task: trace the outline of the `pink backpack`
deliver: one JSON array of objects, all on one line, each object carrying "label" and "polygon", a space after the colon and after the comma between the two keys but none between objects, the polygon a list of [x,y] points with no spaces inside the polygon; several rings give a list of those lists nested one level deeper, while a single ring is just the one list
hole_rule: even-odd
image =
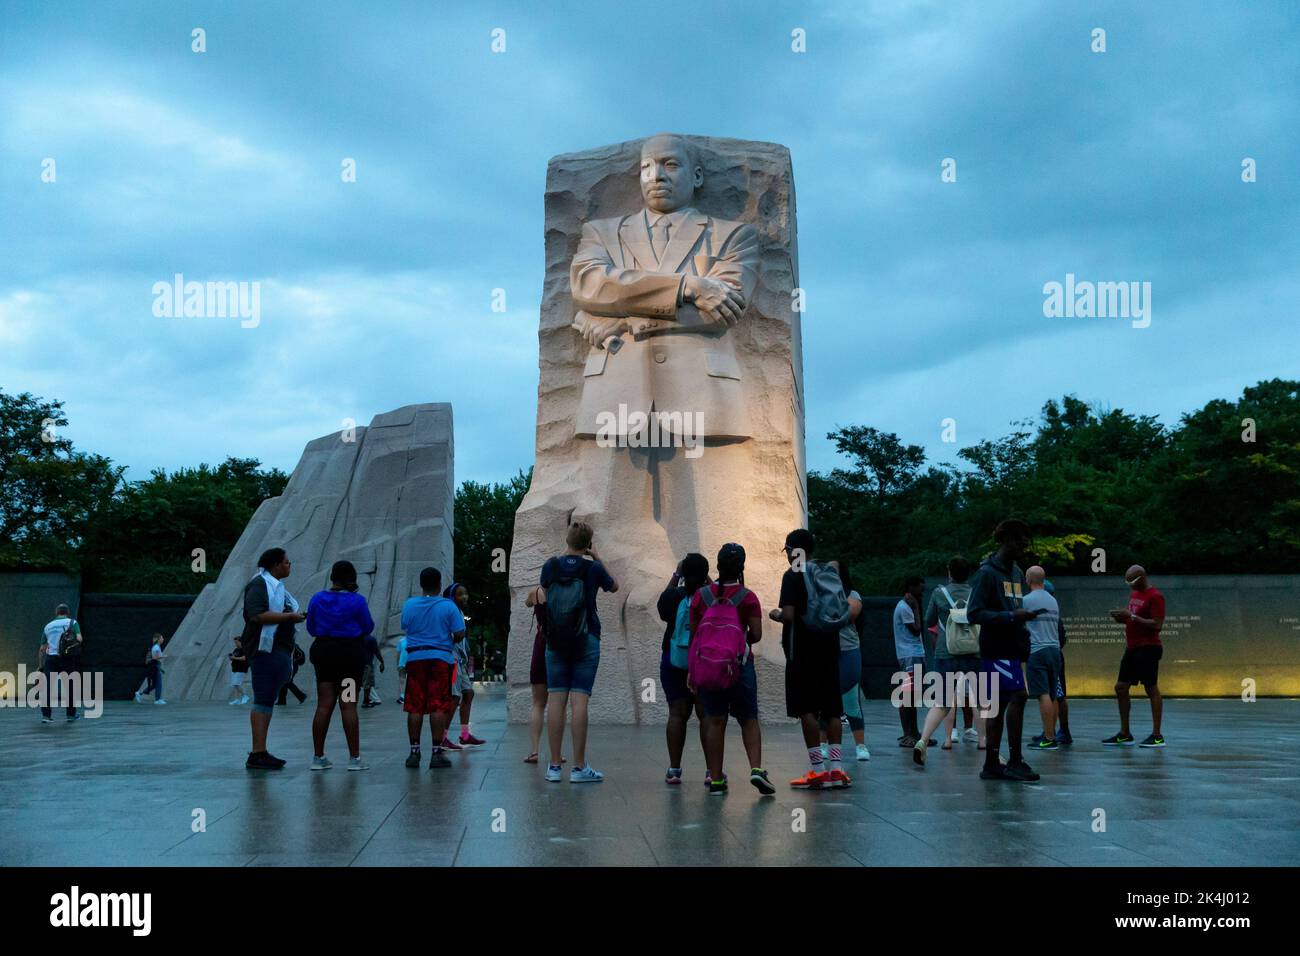
[{"label": "pink backpack", "polygon": [[724,691],[730,689],[738,680],[748,652],[748,647],[737,607],[749,592],[743,587],[729,598],[721,598],[713,592],[713,585],[700,589],[704,612],[699,624],[691,638],[689,657],[688,681],[698,690],[711,691]]}]

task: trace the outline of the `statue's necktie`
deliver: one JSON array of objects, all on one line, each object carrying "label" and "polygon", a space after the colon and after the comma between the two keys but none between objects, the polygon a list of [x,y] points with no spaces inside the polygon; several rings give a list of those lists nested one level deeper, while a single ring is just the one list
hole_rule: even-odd
[{"label": "statue's necktie", "polygon": [[668,244],[668,238],[669,224],[666,218],[662,218],[652,226],[651,231],[652,248],[657,259],[661,261]]}]

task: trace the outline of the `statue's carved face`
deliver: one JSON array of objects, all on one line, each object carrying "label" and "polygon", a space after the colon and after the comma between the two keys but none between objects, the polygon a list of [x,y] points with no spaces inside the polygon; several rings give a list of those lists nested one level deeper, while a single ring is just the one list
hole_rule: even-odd
[{"label": "statue's carved face", "polygon": [[657,213],[669,213],[688,205],[693,198],[696,190],[703,182],[702,168],[692,163],[685,145],[676,137],[654,137],[645,143],[642,150],[640,183],[642,195],[647,208]]}]

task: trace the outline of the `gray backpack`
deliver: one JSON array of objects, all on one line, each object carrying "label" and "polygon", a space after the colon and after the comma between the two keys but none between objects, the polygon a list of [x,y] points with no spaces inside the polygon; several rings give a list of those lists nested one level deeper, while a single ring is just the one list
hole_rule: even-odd
[{"label": "gray backpack", "polygon": [[837,640],[841,629],[850,623],[850,609],[838,570],[829,564],[809,561],[805,564],[804,577],[807,594],[807,608],[803,617],[805,628],[811,633],[836,635]]}]

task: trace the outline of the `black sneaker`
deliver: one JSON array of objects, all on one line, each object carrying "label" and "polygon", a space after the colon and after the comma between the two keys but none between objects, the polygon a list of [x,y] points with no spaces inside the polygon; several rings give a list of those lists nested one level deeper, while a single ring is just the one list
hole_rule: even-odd
[{"label": "black sneaker", "polygon": [[1011,780],[1019,782],[1032,782],[1040,780],[1040,775],[1034,772],[1030,766],[1022,760],[1013,762],[1007,764],[1003,770],[1005,778]]},{"label": "black sneaker", "polygon": [[452,767],[452,762],[442,752],[438,751],[432,754],[428,769],[438,769]]},{"label": "black sneaker", "polygon": [[728,782],[724,779],[716,781],[710,781],[708,792],[711,795],[725,795],[728,791]]},{"label": "black sneaker", "polygon": [[408,768],[418,768],[422,758],[420,750],[412,750],[409,754],[405,761],[405,766]]},{"label": "black sneaker", "polygon": [[246,762],[246,768],[250,769],[269,770],[279,770],[284,766],[284,762],[272,757],[268,752],[263,751],[255,753],[250,752]]},{"label": "black sneaker", "polygon": [[1104,746],[1133,746],[1135,743],[1135,739],[1131,734],[1127,735],[1118,733],[1108,738],[1102,740]]},{"label": "black sneaker", "polygon": [[980,780],[1005,780],[1009,779],[1003,766],[1000,765],[992,768],[987,766],[980,771]]},{"label": "black sneaker", "polygon": [[776,789],[769,779],[767,771],[760,768],[753,768],[751,772],[750,783],[764,795],[771,795],[775,793]]},{"label": "black sneaker", "polygon": [[268,759],[278,767],[282,767],[286,765],[286,761],[271,754],[269,752],[265,752]]},{"label": "black sneaker", "polygon": [[1143,740],[1138,746],[1148,748],[1162,748],[1166,746],[1166,742],[1162,735],[1153,733]]}]

